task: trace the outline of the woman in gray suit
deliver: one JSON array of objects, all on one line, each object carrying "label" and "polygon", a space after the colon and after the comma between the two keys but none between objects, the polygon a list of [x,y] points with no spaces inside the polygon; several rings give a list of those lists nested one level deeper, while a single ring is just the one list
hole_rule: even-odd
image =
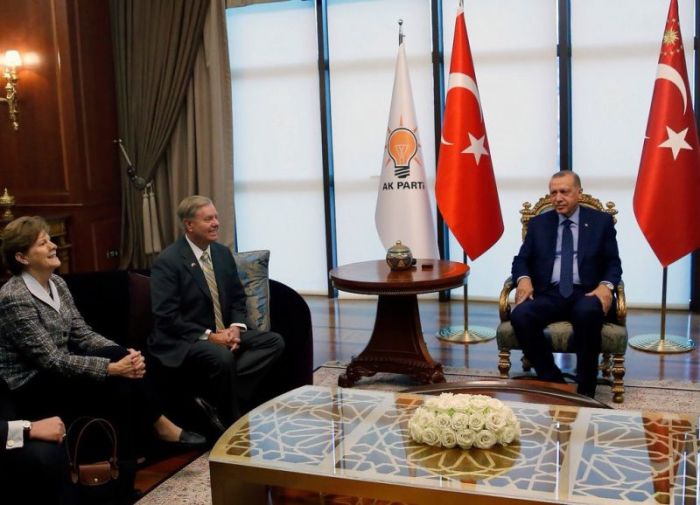
[{"label": "woman in gray suit", "polygon": [[152,426],[160,440],[187,445],[200,445],[206,442],[201,435],[181,429],[161,413],[154,393],[144,379],[146,368],[144,357],[135,349],[126,349],[93,331],[82,318],[63,279],[52,273],[61,263],[56,254],[57,246],[50,241],[47,224],[41,217],[20,217],[7,225],[2,235],[2,258],[13,275],[0,290],[0,376],[8,384],[19,415],[30,420],[58,414],[68,422],[82,415],[104,416],[114,422],[120,435],[120,444],[123,458],[133,458],[138,427]]}]

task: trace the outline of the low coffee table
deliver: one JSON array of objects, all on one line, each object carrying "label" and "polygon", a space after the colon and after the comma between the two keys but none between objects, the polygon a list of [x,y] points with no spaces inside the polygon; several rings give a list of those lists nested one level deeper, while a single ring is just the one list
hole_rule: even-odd
[{"label": "low coffee table", "polygon": [[485,450],[440,449],[411,442],[406,425],[416,407],[423,403],[424,395],[314,386],[304,386],[263,404],[235,423],[219,440],[209,456],[213,505],[234,504],[266,504],[267,485],[417,504],[449,504],[556,503],[601,505],[629,503],[698,503],[697,416],[508,402],[521,423],[522,439],[513,445]]}]

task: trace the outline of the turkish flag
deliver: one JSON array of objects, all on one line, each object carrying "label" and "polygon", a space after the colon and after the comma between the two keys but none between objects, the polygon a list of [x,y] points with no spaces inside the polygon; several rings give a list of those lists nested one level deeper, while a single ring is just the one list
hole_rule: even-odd
[{"label": "turkish flag", "polygon": [[436,200],[441,214],[469,258],[474,260],[490,248],[502,235],[504,228],[491,157],[464,17],[463,9],[459,8],[457,12],[441,142],[439,153],[436,186]]},{"label": "turkish flag", "polygon": [[654,89],[633,203],[636,218],[642,231],[661,264],[665,267],[700,247],[700,149],[694,116],[678,17],[678,0],[671,0],[663,36]]}]

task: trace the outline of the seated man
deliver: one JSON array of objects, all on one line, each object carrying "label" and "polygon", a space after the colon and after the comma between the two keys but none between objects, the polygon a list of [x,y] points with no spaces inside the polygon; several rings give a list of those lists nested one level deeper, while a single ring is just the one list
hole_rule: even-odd
[{"label": "seated man", "polygon": [[[246,327],[245,295],[232,254],[228,248],[216,242],[219,226],[217,210],[209,198],[194,195],[186,198],[178,205],[178,213],[185,235],[164,250],[153,264],[151,281],[152,305],[155,321],[155,328],[149,339],[149,350],[164,366],[176,369],[178,374],[192,386],[198,398],[198,403],[206,412],[211,423],[219,432],[222,428],[220,420],[227,426],[255,403],[256,387],[282,353],[285,343],[279,334]],[[218,412],[218,417],[207,407],[211,403]]]},{"label": "seated man", "polygon": [[63,443],[66,433],[65,425],[59,417],[52,417],[31,422],[24,420],[5,420],[10,417],[9,398],[2,389],[6,388],[5,383],[0,383],[0,491],[0,502],[5,503],[32,503],[68,505],[76,503],[69,480],[67,454]]},{"label": "seated man", "polygon": [[622,272],[612,215],[578,205],[578,198],[582,191],[580,177],[572,171],[560,171],[553,175],[549,184],[550,197],[555,212],[545,212],[529,220],[527,234],[512,267],[512,276],[517,284],[514,309],[511,314],[511,324],[525,356],[533,365],[540,379],[564,383],[563,375],[555,362],[542,330],[553,321],[566,320],[571,322],[574,332],[574,347],[577,357],[577,374],[578,392],[593,397],[595,392],[601,341],[601,331],[605,316],[611,308],[614,289],[620,281]]}]

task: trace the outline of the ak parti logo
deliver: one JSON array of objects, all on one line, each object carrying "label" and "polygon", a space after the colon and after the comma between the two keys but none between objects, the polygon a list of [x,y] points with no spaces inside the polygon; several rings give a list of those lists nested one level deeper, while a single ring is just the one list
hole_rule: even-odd
[{"label": "ak parti logo", "polygon": [[411,161],[418,152],[418,142],[415,133],[410,129],[403,127],[398,127],[391,132],[388,139],[387,151],[394,163],[394,173],[397,178],[404,179],[410,174],[410,165]]}]

